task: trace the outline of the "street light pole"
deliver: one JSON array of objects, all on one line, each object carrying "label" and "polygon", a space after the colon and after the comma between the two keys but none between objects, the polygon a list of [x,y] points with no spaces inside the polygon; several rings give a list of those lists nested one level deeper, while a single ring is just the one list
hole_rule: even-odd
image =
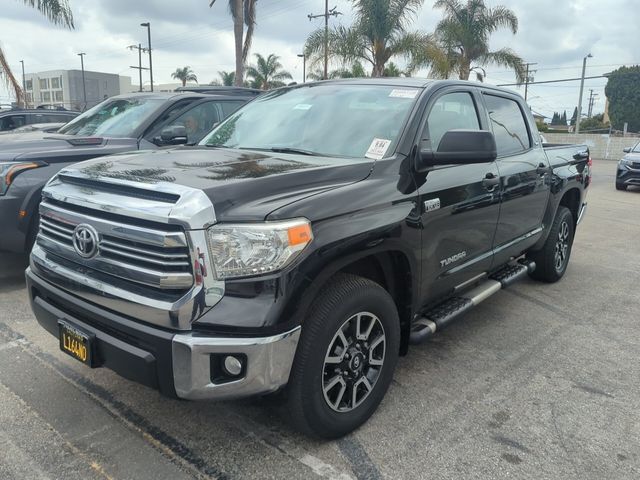
[{"label": "street light pole", "polygon": [[593,57],[591,53],[584,57],[583,61],[583,65],[581,79],[579,98],[577,114],[576,123],[575,133],[578,134],[580,133],[580,126],[582,110],[582,101],[583,97],[584,85],[586,71],[586,67],[587,59]]},{"label": "street light pole", "polygon": [[23,93],[24,99],[23,97],[24,107],[28,108],[26,89],[25,75],[24,60],[20,60],[20,62],[22,66],[22,85]]},{"label": "street light pole", "polygon": [[86,85],[85,78],[85,74],[83,57],[87,54],[85,53],[79,53],[76,55],[80,56],[81,60],[82,78],[83,88],[83,92],[84,104],[83,111],[86,109],[87,105]]},{"label": "street light pole", "polygon": [[303,59],[303,83],[306,83],[306,56],[303,52],[303,54],[298,54],[297,56]]},{"label": "street light pole", "polygon": [[151,30],[149,21],[144,23],[141,23],[140,26],[145,27],[147,28],[148,36],[148,47],[149,61],[150,83],[150,89],[152,93],[154,91],[153,84],[153,79],[152,60],[151,37]]}]

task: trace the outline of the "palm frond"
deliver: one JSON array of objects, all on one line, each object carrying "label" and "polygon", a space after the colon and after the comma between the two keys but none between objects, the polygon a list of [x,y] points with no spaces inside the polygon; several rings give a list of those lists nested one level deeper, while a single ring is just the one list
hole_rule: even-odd
[{"label": "palm frond", "polygon": [[72,11],[67,0],[22,0],[24,4],[38,10],[50,21],[54,24],[63,26],[72,29],[75,27]]},{"label": "palm frond", "polygon": [[487,53],[477,60],[483,64],[493,64],[513,69],[515,73],[518,83],[524,83],[526,76],[526,66],[524,60],[519,56],[510,48],[504,48],[496,51]]},{"label": "palm frond", "polygon": [[513,34],[516,34],[518,30],[518,19],[513,11],[504,6],[498,6],[487,11],[488,24],[492,26],[492,31],[494,31],[501,27],[507,28],[511,30]]},{"label": "palm frond", "polygon": [[21,105],[24,103],[24,93],[18,81],[15,77],[11,69],[4,53],[4,52],[0,46],[0,75],[4,80],[7,87],[13,89],[16,98],[16,102]]}]

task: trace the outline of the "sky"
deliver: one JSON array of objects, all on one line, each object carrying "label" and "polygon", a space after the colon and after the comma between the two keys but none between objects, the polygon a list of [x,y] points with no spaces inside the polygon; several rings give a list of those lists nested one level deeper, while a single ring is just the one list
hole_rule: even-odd
[{"label": "sky", "polygon": [[[80,60],[76,53],[85,52],[85,69],[131,76],[137,85],[137,72],[128,67],[137,64],[137,51],[126,50],[128,45],[146,43],[146,29],[138,25],[142,22],[151,21],[154,76],[154,83],[172,83],[171,74],[178,67],[189,65],[203,84],[219,78],[217,71],[234,71],[232,22],[227,9],[228,0],[220,0],[210,9],[208,0],[70,0],[76,24],[74,31],[51,25],[43,16],[20,0],[4,0],[0,16],[0,43],[16,76],[20,78],[20,60],[24,60],[27,73],[58,69],[80,69]],[[531,1],[514,0],[486,1],[489,6],[504,5],[513,10],[519,19],[519,32],[515,35],[506,30],[497,32],[491,39],[491,49],[510,47],[527,61],[536,63],[535,81],[580,77],[583,59],[589,52],[594,56],[588,60],[586,76],[602,75],[623,65],[640,64],[640,51],[637,47],[640,16],[637,0],[542,0]],[[258,0],[257,23],[252,53],[277,54],[284,66],[299,83],[302,79],[302,60],[298,56],[309,33],[322,25],[323,19],[309,20],[306,15],[322,13],[325,3],[321,0]],[[529,103],[534,111],[550,117],[554,111],[567,111],[569,117],[578,102],[579,82],[529,86]],[[433,0],[426,0],[410,29],[431,33],[442,16],[442,11],[433,9]],[[583,107],[585,113],[590,89],[598,94],[593,113],[603,112],[605,78],[586,80]],[[486,65],[487,83],[495,84],[514,83],[514,74],[503,67]],[[350,25],[352,18],[352,3],[348,0],[334,0],[329,3],[344,14],[331,20],[331,24]],[[9,91],[0,85],[0,104],[10,101]],[[523,94],[525,88],[511,87]],[[427,76],[426,69],[415,76]]]}]

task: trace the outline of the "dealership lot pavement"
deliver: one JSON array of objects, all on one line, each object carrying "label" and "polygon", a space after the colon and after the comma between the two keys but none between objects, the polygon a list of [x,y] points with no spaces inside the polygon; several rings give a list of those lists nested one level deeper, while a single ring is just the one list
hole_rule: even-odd
[{"label": "dealership lot pavement", "polygon": [[221,403],[191,403],[165,399],[155,392],[129,382],[104,369],[90,370],[60,352],[56,340],[37,326],[29,308],[22,276],[23,258],[0,254],[0,479],[156,479],[209,478],[246,479],[260,478],[403,479],[520,478],[541,479],[640,479],[640,289],[640,189],[618,193],[614,187],[615,162],[595,162],[594,185],[590,188],[588,213],[578,232],[566,279],[552,286],[527,280],[497,295],[400,361],[393,384],[376,415],[356,433],[336,442],[315,442],[293,432],[278,413],[278,406],[273,400],[249,400]]}]

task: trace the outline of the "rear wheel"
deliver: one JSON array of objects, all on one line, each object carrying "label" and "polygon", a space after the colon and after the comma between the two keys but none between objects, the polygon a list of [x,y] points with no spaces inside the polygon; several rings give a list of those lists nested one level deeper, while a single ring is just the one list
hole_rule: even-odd
[{"label": "rear wheel", "polygon": [[561,279],[566,271],[570,257],[574,236],[574,221],[573,216],[570,210],[564,206],[560,206],[550,230],[549,235],[542,249],[528,254],[528,257],[536,263],[536,269],[529,275],[534,279],[546,282],[552,283]]},{"label": "rear wheel", "polygon": [[374,282],[357,276],[340,274],[332,279],[329,285],[322,290],[310,309],[311,315],[304,321],[300,341],[294,362],[287,392],[288,408],[287,412],[296,428],[308,434],[324,438],[337,438],[350,432],[366,421],[375,411],[389,387],[398,358],[400,335],[399,320],[396,305],[387,291]]},{"label": "rear wheel", "polygon": [[620,182],[616,182],[616,189],[622,191],[626,191],[628,186]]}]

